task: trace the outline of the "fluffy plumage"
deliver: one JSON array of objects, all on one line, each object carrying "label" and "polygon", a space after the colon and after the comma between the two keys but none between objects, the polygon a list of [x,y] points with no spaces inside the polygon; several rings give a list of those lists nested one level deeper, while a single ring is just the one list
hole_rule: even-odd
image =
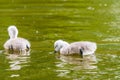
[{"label": "fluffy plumage", "polygon": [[55,52],[60,52],[60,54],[65,55],[69,55],[78,54],[84,56],[82,55],[87,55],[94,54],[94,52],[95,52],[97,48],[96,43],[87,41],[74,42],[70,44],[62,40],[57,40],[54,44]]},{"label": "fluffy plumage", "polygon": [[5,50],[9,53],[16,54],[29,55],[30,47],[30,42],[27,40],[23,38],[17,37],[18,35],[18,31],[16,27],[17,26],[9,26],[8,28],[8,32],[10,39],[5,42],[4,46]]}]

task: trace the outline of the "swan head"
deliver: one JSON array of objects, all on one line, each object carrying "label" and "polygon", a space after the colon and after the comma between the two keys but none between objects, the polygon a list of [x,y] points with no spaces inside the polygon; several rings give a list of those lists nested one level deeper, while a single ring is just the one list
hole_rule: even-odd
[{"label": "swan head", "polygon": [[64,47],[69,45],[70,44],[62,40],[57,40],[56,42],[55,40],[54,47],[54,52],[57,53],[55,52],[60,52],[60,49]]},{"label": "swan head", "polygon": [[17,26],[12,25],[14,26],[9,26],[8,28],[8,32],[10,39],[15,39],[16,37],[17,39],[18,31],[16,27]]}]

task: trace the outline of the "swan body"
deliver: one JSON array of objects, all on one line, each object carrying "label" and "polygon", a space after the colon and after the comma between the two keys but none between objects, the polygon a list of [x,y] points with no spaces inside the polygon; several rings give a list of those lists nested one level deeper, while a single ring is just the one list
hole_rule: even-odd
[{"label": "swan body", "polygon": [[65,55],[71,55],[75,54],[86,55],[94,54],[94,52],[95,52],[97,48],[96,43],[87,41],[84,41],[74,42],[70,44],[62,40],[57,40],[54,44],[55,52],[60,52],[60,54]]},{"label": "swan body", "polygon": [[21,53],[25,55],[29,55],[30,47],[30,42],[27,40],[23,38],[17,37],[18,35],[18,31],[16,27],[17,26],[9,26],[8,28],[8,32],[10,39],[5,42],[4,47],[6,51],[13,54],[13,53],[17,54]]}]

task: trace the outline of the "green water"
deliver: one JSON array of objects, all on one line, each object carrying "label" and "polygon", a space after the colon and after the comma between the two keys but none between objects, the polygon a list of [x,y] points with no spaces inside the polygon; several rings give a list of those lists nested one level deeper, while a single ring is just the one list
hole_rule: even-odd
[{"label": "green water", "polygon": [[[120,31],[120,18],[119,14],[120,10],[120,1],[118,0],[1,0],[0,3],[0,47],[1,51],[4,50],[3,47],[4,42],[8,39],[8,35],[7,30],[8,26],[12,25],[16,25],[19,30],[19,36],[28,39],[31,43],[31,54],[30,56],[22,57],[16,58],[18,59],[9,58],[5,54],[1,53],[0,56],[0,79],[3,80],[120,80],[120,61],[119,63],[120,57],[120,53],[119,55],[120,49],[119,50],[120,44],[120,35],[119,37]],[[98,62],[97,64],[87,65],[89,67],[85,68],[86,66],[75,60],[76,56],[71,58],[67,57],[68,59],[64,58],[69,61],[66,62],[63,60],[57,58],[53,52],[54,51],[53,47],[54,41],[59,40],[57,39],[62,39],[71,42],[84,40],[93,41],[97,43],[98,48],[96,52],[96,57]]]}]

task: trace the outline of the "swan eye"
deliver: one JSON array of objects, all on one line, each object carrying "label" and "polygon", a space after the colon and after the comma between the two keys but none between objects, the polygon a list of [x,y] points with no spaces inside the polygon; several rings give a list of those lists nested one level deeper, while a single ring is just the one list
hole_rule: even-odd
[{"label": "swan eye", "polygon": [[58,46],[57,44],[54,48],[58,47]]}]

